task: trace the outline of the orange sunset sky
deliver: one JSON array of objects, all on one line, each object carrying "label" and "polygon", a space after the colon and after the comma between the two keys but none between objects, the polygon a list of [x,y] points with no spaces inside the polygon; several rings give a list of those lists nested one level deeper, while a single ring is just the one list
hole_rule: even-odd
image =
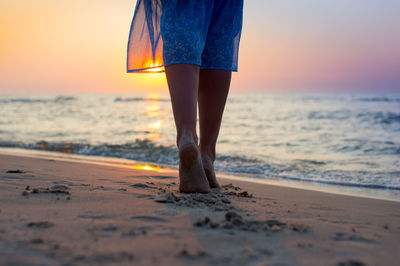
[{"label": "orange sunset sky", "polygon": [[[313,0],[287,1],[245,0],[244,23],[239,58],[239,72],[233,76],[232,90],[240,91],[400,91],[400,0],[331,0],[317,1]],[[119,93],[142,92],[167,92],[164,74],[126,74],[125,67],[127,39],[136,1],[132,0],[111,1],[107,0],[0,0],[0,93]]]}]

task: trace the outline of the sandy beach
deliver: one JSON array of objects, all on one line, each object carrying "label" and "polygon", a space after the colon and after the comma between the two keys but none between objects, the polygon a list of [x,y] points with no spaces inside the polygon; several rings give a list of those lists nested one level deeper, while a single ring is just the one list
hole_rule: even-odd
[{"label": "sandy beach", "polygon": [[396,202],[332,194],[313,191],[224,179],[220,179],[223,186],[221,190],[213,190],[209,195],[191,194],[182,194],[177,191],[177,172],[171,170],[159,171],[135,169],[66,161],[55,159],[0,155],[0,265],[197,265],[398,265],[400,258],[400,203]]}]

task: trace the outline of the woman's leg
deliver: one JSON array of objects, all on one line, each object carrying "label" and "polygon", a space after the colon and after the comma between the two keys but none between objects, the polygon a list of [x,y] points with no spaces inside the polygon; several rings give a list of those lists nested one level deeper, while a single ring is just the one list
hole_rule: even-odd
[{"label": "woman's leg", "polygon": [[199,79],[200,68],[196,65],[188,64],[176,64],[165,67],[166,75],[170,93],[173,111],[177,132],[177,144],[179,151],[179,156],[180,162],[179,169],[180,183],[179,188],[181,192],[193,193],[194,192],[205,193],[209,192],[209,185],[202,165],[200,153],[197,144],[198,140],[196,132],[197,106]]},{"label": "woman's leg", "polygon": [[231,71],[225,70],[204,69],[200,70],[198,99],[199,107],[200,133],[200,148],[203,165],[210,187],[219,187],[214,170],[213,164],[216,157],[216,144],[219,132],[224,109],[230,86],[231,76]]}]

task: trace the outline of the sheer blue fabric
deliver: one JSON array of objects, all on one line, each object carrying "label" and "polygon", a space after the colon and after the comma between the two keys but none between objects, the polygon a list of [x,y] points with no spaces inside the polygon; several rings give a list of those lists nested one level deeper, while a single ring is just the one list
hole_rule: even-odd
[{"label": "sheer blue fabric", "polygon": [[164,72],[164,66],[180,63],[187,63],[199,65],[202,69],[221,69],[237,71],[238,63],[238,52],[242,26],[243,0],[138,0],[131,27],[128,45],[127,62],[127,72]]}]

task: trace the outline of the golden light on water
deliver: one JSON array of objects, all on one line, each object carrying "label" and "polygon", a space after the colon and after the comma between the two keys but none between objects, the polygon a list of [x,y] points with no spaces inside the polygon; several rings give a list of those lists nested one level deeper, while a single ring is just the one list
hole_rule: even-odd
[{"label": "golden light on water", "polygon": [[130,166],[134,169],[141,170],[153,171],[157,171],[158,172],[163,171],[162,168],[161,168],[157,166],[138,164],[136,165],[134,165]]},{"label": "golden light on water", "polygon": [[146,106],[146,110],[149,111],[156,111],[160,110],[160,106],[157,104],[154,104]]},{"label": "golden light on water", "polygon": [[144,119],[143,124],[139,127],[134,130],[145,132],[140,139],[154,142],[158,142],[163,135],[160,131],[161,131],[164,125],[164,121],[168,119],[169,115],[169,110],[163,106],[161,101],[162,95],[157,93],[151,93],[145,96],[146,101],[141,113],[145,115],[147,119]]},{"label": "golden light on water", "polygon": [[153,140],[162,136],[163,135],[159,133],[155,133],[156,132],[152,133],[149,133],[148,136],[148,140],[152,141]]},{"label": "golden light on water", "polygon": [[152,130],[160,129],[162,126],[162,120],[159,120],[155,122],[148,125],[148,127]]},{"label": "golden light on water", "polygon": [[[160,102],[157,100],[161,99],[161,95],[156,93],[152,93],[148,95],[147,101],[148,105],[144,108],[146,109],[145,114],[149,117],[153,118],[154,117],[160,117],[161,115],[161,109]],[[150,138],[158,137],[162,134],[157,133],[156,130],[160,129],[162,126],[163,119],[159,119],[159,120],[153,122],[147,125],[149,133],[150,131]]]},{"label": "golden light on water", "polygon": [[145,114],[150,117],[155,117],[159,115],[159,112],[161,108],[160,107],[158,104],[151,104],[146,106],[146,110]]}]

